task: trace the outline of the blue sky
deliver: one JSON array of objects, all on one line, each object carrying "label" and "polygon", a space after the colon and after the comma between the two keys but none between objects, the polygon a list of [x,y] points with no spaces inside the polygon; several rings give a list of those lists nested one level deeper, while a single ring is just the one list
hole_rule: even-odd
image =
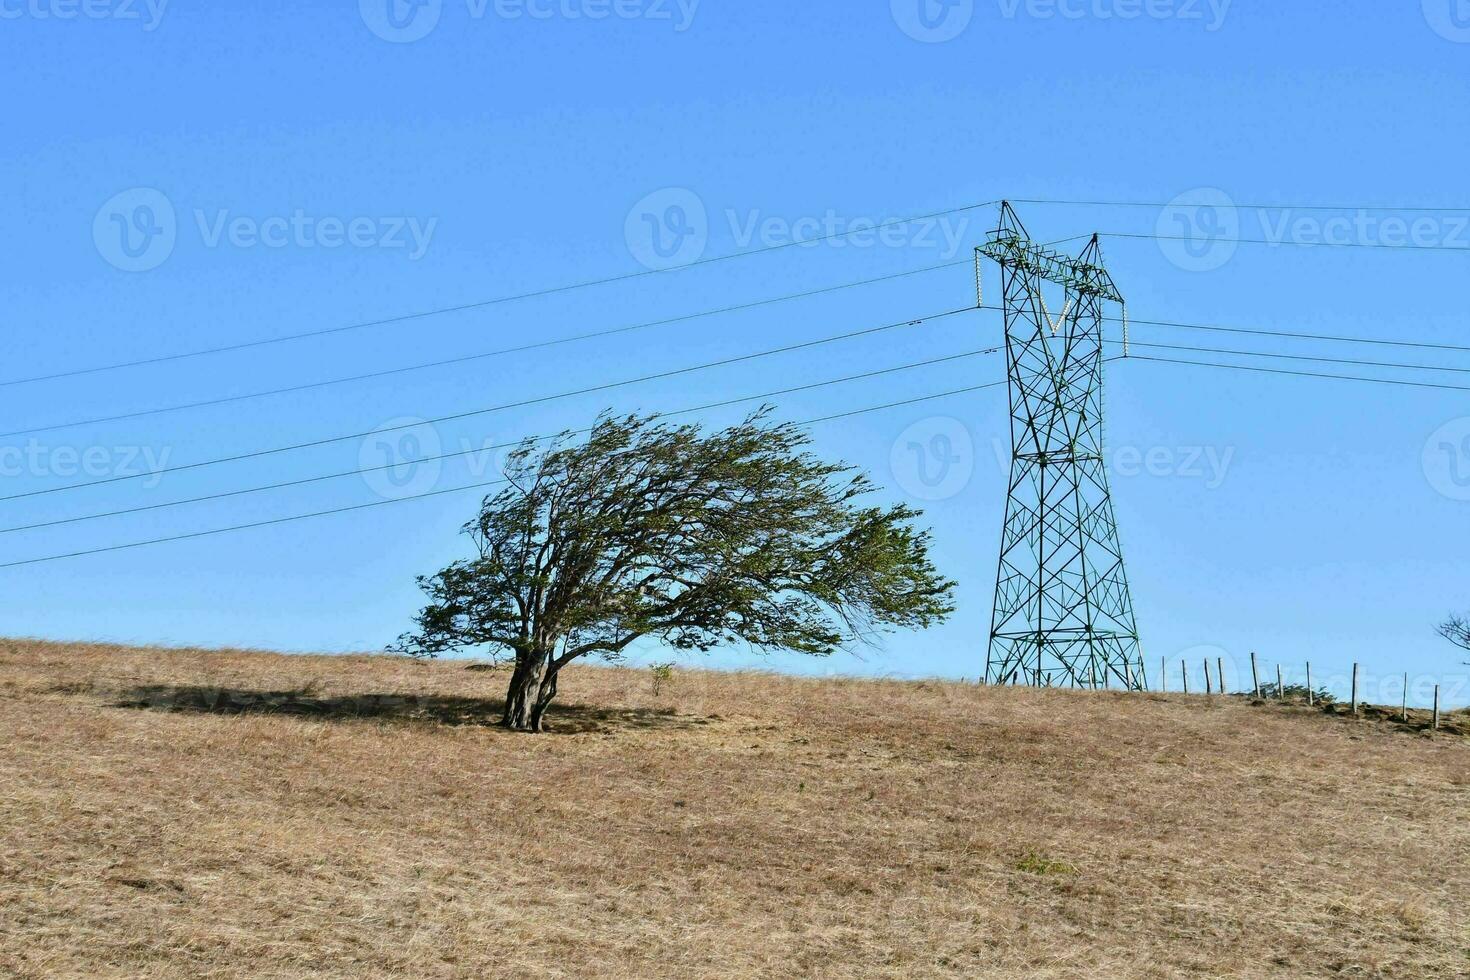
[{"label": "blue sky", "polygon": [[[1312,5],[1216,0],[1003,0],[786,4],[767,0],[466,0],[291,3],[0,0],[5,146],[0,155],[5,381],[440,309],[997,199],[1182,202],[1176,209],[1018,204],[1036,238],[1215,226],[1223,215],[1242,238],[1311,240],[1321,230],[1359,244],[1470,246],[1455,214],[1404,208],[1463,208],[1470,74],[1470,7],[1460,0]],[[1361,660],[1370,696],[1392,701],[1402,672],[1470,704],[1464,669],[1431,626],[1470,601],[1465,574],[1470,393],[1281,377],[1133,361],[1109,365],[1107,402],[1115,501],[1149,663],[1222,656],[1339,677]],[[453,358],[963,261],[995,220],[993,207],[918,225],[521,301],[137,368],[1,387],[4,496],[448,415],[970,306],[974,276],[963,264],[769,306],[558,347],[213,407],[35,432],[29,430]],[[2,571],[6,634],[331,651],[378,649],[404,629],[419,600],[412,578],[457,557],[475,494],[448,494],[294,524]],[[1104,252],[1134,318],[1464,344],[1466,256],[1433,249],[1255,246],[1184,252],[1180,243],[1108,237]],[[455,452],[585,423],[602,408],[671,410],[984,348],[1002,337],[996,314],[976,312],[727,368],[247,461],[1,502],[5,528],[355,469],[434,447]],[[944,570],[961,582],[961,610],[949,624],[853,658],[816,662],[727,651],[707,663],[825,672],[976,677],[983,669],[1005,481],[1003,388],[816,425],[819,449],[870,469],[890,497],[923,503]],[[471,453],[450,462],[0,536],[0,559],[11,561],[362,503],[494,478],[494,453]],[[993,355],[777,398],[782,417],[803,420],[1003,378]],[[1470,366],[1470,355],[1208,334],[1135,324],[1134,340]],[[1463,384],[1465,374],[1307,367]],[[943,477],[906,446],[953,446]]]}]

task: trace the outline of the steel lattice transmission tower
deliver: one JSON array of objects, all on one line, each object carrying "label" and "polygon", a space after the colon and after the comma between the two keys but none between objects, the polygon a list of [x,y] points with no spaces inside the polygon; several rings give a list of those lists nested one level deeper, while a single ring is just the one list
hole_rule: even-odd
[{"label": "steel lattice transmission tower", "polygon": [[[1103,303],[1124,301],[1103,265],[1096,235],[1076,259],[1032,242],[1008,202],[1002,204],[1000,225],[976,252],[999,263],[1002,279],[1011,422],[1012,462],[1001,547],[986,676],[989,683],[1146,689],[1147,683],[1103,458]],[[1059,296],[1055,320],[1042,290],[1046,286]]]}]

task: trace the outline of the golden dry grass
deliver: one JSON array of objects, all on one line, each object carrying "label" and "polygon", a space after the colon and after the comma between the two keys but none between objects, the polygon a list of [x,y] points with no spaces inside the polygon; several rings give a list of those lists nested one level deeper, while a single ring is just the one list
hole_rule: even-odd
[{"label": "golden dry grass", "polygon": [[1405,732],[1382,724],[1217,699],[988,689],[956,684],[817,680],[680,670],[656,697],[648,671],[575,668],[545,736],[516,736],[489,727],[504,675],[381,657],[309,657],[3,641],[0,651],[0,972],[18,976],[241,977],[1110,977],[1231,976],[1466,977],[1470,965],[1470,742]]}]

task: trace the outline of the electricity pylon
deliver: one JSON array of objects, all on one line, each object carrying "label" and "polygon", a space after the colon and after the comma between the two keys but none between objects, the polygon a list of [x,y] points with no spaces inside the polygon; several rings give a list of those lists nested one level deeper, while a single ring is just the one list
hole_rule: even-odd
[{"label": "electricity pylon", "polygon": [[[1147,689],[1147,681],[1117,531],[1103,455],[1103,392],[1102,319],[1104,302],[1125,302],[1103,265],[1097,235],[1076,259],[1032,242],[1008,203],[1002,204],[1000,225],[976,252],[998,262],[1001,271],[1010,399],[1012,462],[986,674],[988,683]],[[1049,285],[1058,295],[1058,313],[1054,319],[1042,289]]]}]

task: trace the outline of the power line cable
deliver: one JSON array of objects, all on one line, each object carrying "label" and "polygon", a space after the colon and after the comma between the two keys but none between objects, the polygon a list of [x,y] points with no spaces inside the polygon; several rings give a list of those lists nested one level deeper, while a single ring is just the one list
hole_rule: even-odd
[{"label": "power line cable", "polygon": [[[1350,242],[1332,241],[1310,242],[1283,240],[1253,239],[1234,237],[1213,238],[1212,244],[1235,244],[1311,248],[1361,248],[1387,250],[1430,251],[1470,253],[1470,247],[1441,245],[1392,244],[1377,242]],[[1199,242],[1197,238],[1190,236],[1164,235],[1151,233],[1097,232],[1103,238],[1142,239],[1166,241]]]},{"label": "power line cable", "polygon": [[371,328],[405,323],[430,317],[473,310],[680,271],[726,261],[759,255],[799,246],[816,244],[861,233],[866,234],[889,227],[967,212],[994,205],[999,201],[988,201],[905,218],[897,218],[840,232],[705,258],[663,269],[649,269],[562,285],[521,293],[372,320],[221,346],[1,381],[0,388],[64,379],[285,343]]},{"label": "power line cable", "polygon": [[883,276],[678,316],[462,356],[321,381],[124,413],[63,422],[0,433],[0,438],[9,438],[193,410],[398,375],[601,338],[686,322],[705,317],[754,309],[770,305],[893,280],[908,276],[970,264],[966,259]]},{"label": "power line cable", "polygon": [[158,469],[150,472],[129,474],[0,496],[0,502],[138,479],[256,458],[363,438],[372,435],[412,428],[425,423],[433,424],[461,419],[674,377],[875,334],[974,311],[975,307],[963,307],[921,317],[863,329],[780,347],[626,379],[415,422],[330,437]]},{"label": "power line cable", "polygon": [[[89,375],[291,342],[376,327],[399,324],[429,317],[467,311],[642,278],[804,245],[811,245],[894,226],[972,211],[1000,203],[997,199],[925,214],[893,219],[867,227],[710,257],[663,269],[652,269],[566,284],[527,292],[320,329],[220,346],[0,381],[0,387],[18,386]],[[1147,207],[1167,207],[1141,202],[1070,201],[1059,199],[1017,199],[1012,203],[1048,205]],[[1355,210],[1392,210],[1457,213],[1470,211],[1464,208],[1360,207]],[[1310,247],[1309,243],[1239,239],[1242,244],[1288,244]],[[1350,210],[1342,207],[1317,205],[1291,205],[1300,210]],[[1378,248],[1408,248],[1415,247],[1364,243],[1323,243]],[[1164,236],[1117,233],[1098,233],[1106,237],[1160,238]],[[1464,251],[1468,249],[1438,246],[1418,246],[1437,250]],[[1062,244],[1090,236],[1079,235],[1047,244]],[[1189,241],[1194,239],[1180,236],[1172,240]],[[1241,207],[1272,207],[1257,205],[1237,205]]]},{"label": "power line cable", "polygon": [[[390,463],[379,466],[366,467],[172,501],[4,528],[0,528],[0,534],[41,529],[222,499],[249,494],[289,488],[396,468],[402,463]],[[1140,348],[1308,361],[1394,369],[1440,371],[1470,374],[1470,368],[1289,354],[1283,353],[1132,341],[1130,346]],[[809,390],[997,352],[1000,347],[991,347],[838,378],[695,407],[665,414],[678,415]],[[410,461],[416,464],[439,461],[516,446],[519,441],[454,452],[426,456]],[[1122,341],[1106,340],[1109,345],[1120,345]],[[588,430],[574,430],[575,435]]]},{"label": "power line cable", "polygon": [[1241,365],[1181,359],[1165,358],[1146,355],[1130,356],[1125,360],[1199,366],[1278,375],[1319,378],[1371,383],[1385,385],[1457,391],[1470,391],[1470,386],[1462,386],[1395,379],[1390,379],[1278,369],[1252,365]]},{"label": "power line cable", "polygon": [[[554,436],[532,436],[524,439],[454,452],[424,456],[409,460],[227,491],[190,498],[4,528],[0,528],[0,534],[41,529],[170,508],[189,504],[213,501],[250,494],[294,487],[392,469],[409,464],[416,465],[515,447],[529,441],[543,441]],[[659,414],[663,417],[678,416],[892,374],[998,352],[1001,347],[991,347],[812,383],[725,400]],[[586,434],[591,428],[571,430],[570,435]]]},{"label": "power line cable", "polygon": [[[573,343],[689,321],[699,318],[744,310],[887,281],[907,276],[969,265],[967,259],[870,279],[659,320],[607,329],[458,357],[311,383],[113,415],[96,417],[0,433],[0,438],[33,435],[87,425],[102,424],[203,408],[396,375]],[[1470,346],[1256,329],[1128,317],[1129,324],[1212,331],[1248,335],[1469,352]],[[988,311],[1003,311],[1000,306],[983,306],[975,308]],[[1108,322],[1124,322],[1122,317],[1103,316]]]},{"label": "power line cable", "polygon": [[[1470,352],[1470,346],[1453,345],[1420,341],[1408,341],[1296,332],[1292,332],[1157,320],[1139,319],[1129,316],[1126,321],[1131,325],[1144,325],[1248,335],[1347,343]],[[1123,322],[1123,317],[1106,316],[1102,318],[1112,322]]]},{"label": "power line cable", "polygon": [[[1258,357],[1394,369],[1470,373],[1470,367],[1461,367],[1378,361],[1361,359],[1349,359],[1310,355],[1179,345],[1148,343],[1134,340],[1128,343],[1129,347]],[[1104,340],[1106,344],[1123,345],[1121,340]]]},{"label": "power line cable", "polygon": [[[248,523],[61,554],[1,563],[0,569],[7,569],[205,537],[238,531],[255,529],[352,512],[452,493],[481,489],[504,484],[505,479],[431,491],[401,497]],[[1005,380],[922,396],[825,416],[796,424],[811,425],[934,400],[1006,385]]]},{"label": "power line cable", "polygon": [[[879,277],[659,320],[630,325],[492,351],[365,374],[211,400],[17,430],[0,433],[0,439],[37,434],[85,425],[105,423],[213,406],[280,394],[296,392],[482,359],[507,354],[549,347],[687,321],[706,316],[738,311],[886,281],[911,275],[968,265],[968,259]],[[1470,352],[1470,346],[1386,339],[1234,327],[1129,317],[1130,324],[1306,340]],[[982,306],[975,309],[1000,312],[1001,306]],[[1103,316],[1104,321],[1123,322],[1121,317]]]},{"label": "power line cable", "polygon": [[[1395,205],[1316,205],[1294,204],[1238,204],[1232,202],[1233,207],[1251,210],[1352,211],[1391,211],[1416,212],[1470,213],[1470,207],[1422,207]],[[1116,201],[1010,198],[1011,204],[1116,207],[1162,209],[1181,205],[1174,201],[1163,202]]]}]

